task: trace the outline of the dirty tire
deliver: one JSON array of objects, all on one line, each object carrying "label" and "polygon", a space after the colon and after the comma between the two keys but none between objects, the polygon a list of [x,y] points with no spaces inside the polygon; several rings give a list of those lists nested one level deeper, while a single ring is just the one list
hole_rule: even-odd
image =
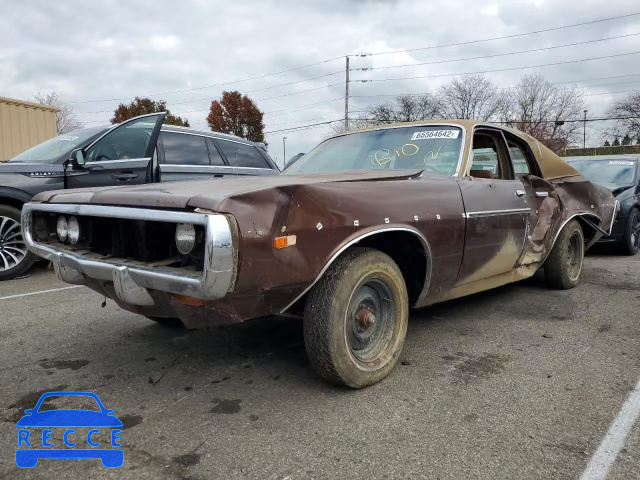
[{"label": "dirty tire", "polygon": [[584,237],[581,226],[577,220],[571,220],[561,231],[544,265],[544,270],[546,282],[550,288],[559,289],[569,289],[574,287],[579,283],[580,275],[582,270],[585,250],[584,245]]},{"label": "dirty tire", "polygon": [[[16,236],[16,228],[12,228],[16,223],[20,224],[21,220],[21,214],[20,210],[14,207],[6,205],[0,205],[0,224],[3,228],[0,229],[0,281],[12,279],[23,275],[29,271],[38,257],[28,250],[21,234]],[[26,251],[26,254],[18,253]],[[7,251],[3,251],[6,247]]]},{"label": "dirty tire", "polygon": [[624,234],[618,245],[618,252],[625,255],[635,255],[640,248],[640,210],[637,208],[632,208],[630,212],[627,221]]},{"label": "dirty tire", "polygon": [[169,318],[163,317],[147,316],[145,317],[158,324],[166,327],[175,328],[184,328],[184,326],[180,319],[171,317]]},{"label": "dirty tire", "polygon": [[353,388],[361,388],[375,383],[386,377],[396,364],[402,349],[407,329],[409,306],[404,278],[396,263],[387,255],[377,250],[368,248],[351,248],[333,263],[310,292],[305,307],[303,327],[305,347],[312,366],[317,373],[330,383]]}]

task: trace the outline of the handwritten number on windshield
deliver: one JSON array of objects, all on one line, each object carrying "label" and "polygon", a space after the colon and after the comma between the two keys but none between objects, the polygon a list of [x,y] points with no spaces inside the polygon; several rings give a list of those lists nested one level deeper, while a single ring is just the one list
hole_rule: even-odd
[{"label": "handwritten number on windshield", "polygon": [[[371,162],[379,167],[383,167],[393,160],[390,149],[382,149],[375,151]],[[400,149],[394,149],[394,153],[396,158],[403,156],[413,156],[419,153],[420,149],[416,144],[408,143],[403,145]],[[434,152],[433,150],[428,152],[422,161],[426,164],[429,159],[435,160],[438,156],[442,147],[440,147]]]}]

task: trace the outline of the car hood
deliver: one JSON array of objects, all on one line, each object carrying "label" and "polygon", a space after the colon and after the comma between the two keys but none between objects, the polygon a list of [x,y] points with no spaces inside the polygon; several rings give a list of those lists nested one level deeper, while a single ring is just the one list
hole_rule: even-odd
[{"label": "car hood", "polygon": [[23,416],[16,424],[17,427],[122,427],[122,422],[116,417],[102,412],[86,410],[64,409],[45,411]]},{"label": "car hood", "polygon": [[391,180],[416,177],[420,174],[421,170],[399,170],[395,171],[351,171],[294,176],[290,175],[243,177],[149,184],[136,186],[91,188],[44,192],[33,198],[35,202],[112,205],[142,207],[167,208],[200,208],[212,210],[218,210],[223,201],[231,197],[273,188],[336,182],[365,182]]},{"label": "car hood", "polygon": [[635,185],[629,184],[631,185],[608,184],[600,184],[612,192],[613,195],[617,197],[618,196],[623,193],[632,188]]},{"label": "car hood", "polygon": [[11,162],[0,163],[0,174],[18,173],[19,174],[42,173],[49,173],[64,174],[64,164],[46,163],[33,163]]}]

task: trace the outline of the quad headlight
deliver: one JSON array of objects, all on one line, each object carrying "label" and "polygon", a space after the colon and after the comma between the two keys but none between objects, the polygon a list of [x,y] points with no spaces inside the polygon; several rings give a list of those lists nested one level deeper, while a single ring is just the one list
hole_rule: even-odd
[{"label": "quad headlight", "polygon": [[80,235],[80,226],[78,221],[76,217],[72,215],[69,219],[67,223],[68,227],[68,239],[70,243],[75,245],[79,241]]},{"label": "quad headlight", "polygon": [[59,216],[57,220],[56,227],[56,231],[59,241],[65,243],[68,237],[68,222],[64,216]]},{"label": "quad headlight", "polygon": [[176,226],[175,238],[176,244],[178,250],[181,254],[185,255],[191,252],[195,245],[196,241],[196,231],[194,225],[190,224],[183,223]]}]

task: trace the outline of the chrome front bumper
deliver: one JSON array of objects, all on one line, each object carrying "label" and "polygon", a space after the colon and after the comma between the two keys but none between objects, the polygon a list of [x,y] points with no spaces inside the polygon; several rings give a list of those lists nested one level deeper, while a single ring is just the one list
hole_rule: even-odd
[{"label": "chrome front bumper", "polygon": [[[112,282],[117,297],[124,303],[143,306],[153,306],[154,301],[148,290],[184,295],[205,300],[216,300],[222,298],[233,289],[236,271],[236,257],[230,220],[224,215],[212,213],[198,213],[89,205],[27,203],[22,209],[22,226],[24,238],[32,252],[51,261],[59,278],[69,284],[90,285],[92,279],[101,282]],[[205,230],[205,250],[203,272],[180,272],[177,268],[160,267],[123,259],[97,259],[95,254],[84,252],[72,252],[34,241],[32,234],[32,212],[50,212],[71,215],[196,224],[203,225]]]}]

